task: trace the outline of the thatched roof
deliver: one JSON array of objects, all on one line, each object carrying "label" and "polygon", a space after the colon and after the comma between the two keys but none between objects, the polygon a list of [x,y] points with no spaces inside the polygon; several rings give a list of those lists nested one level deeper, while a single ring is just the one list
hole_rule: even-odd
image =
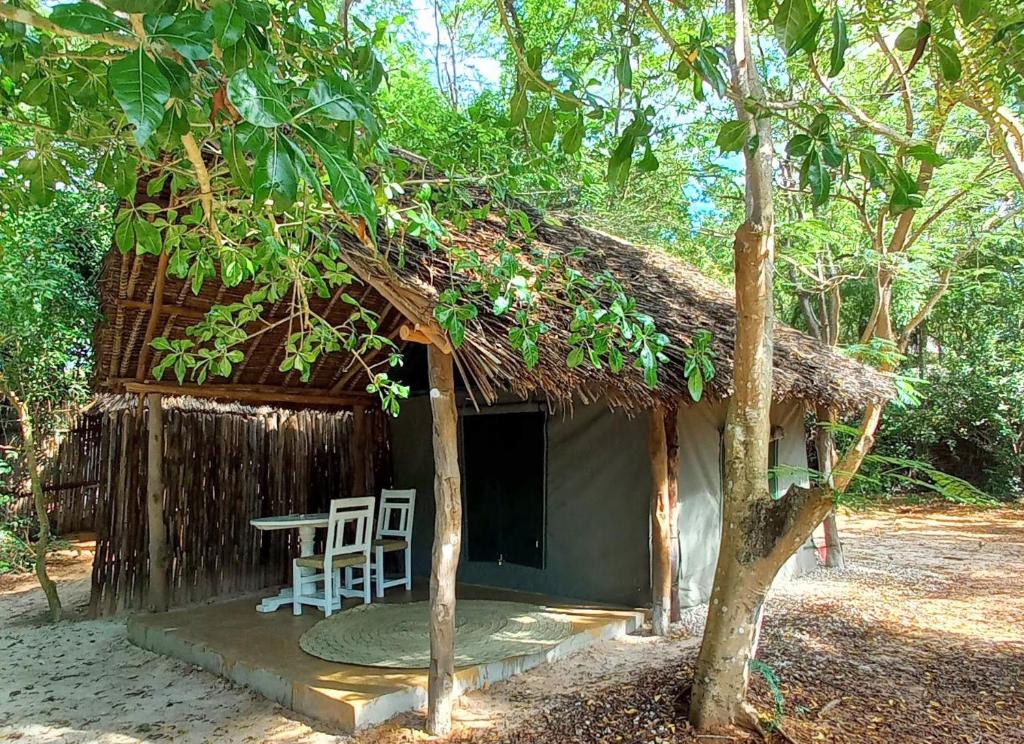
[{"label": "thatched roof", "polygon": [[[470,322],[465,342],[454,353],[460,370],[478,399],[492,402],[502,390],[545,397],[559,403],[601,399],[633,409],[649,408],[656,400],[689,403],[683,371],[683,349],[701,329],[713,333],[717,372],[705,395],[717,400],[731,395],[733,343],[736,317],[732,290],[708,278],[690,265],[658,250],[641,247],[582,226],[573,219],[529,212],[534,233],[527,250],[536,255],[554,255],[590,277],[608,271],[672,341],[657,390],[648,389],[639,370],[628,368],[618,373],[584,364],[571,368],[566,364],[571,308],[555,303],[544,303],[541,318],[551,329],[540,338],[540,361],[531,371],[508,339],[509,319],[496,317],[482,304],[477,319]],[[194,296],[186,282],[169,277],[161,281],[162,267],[155,256],[126,255],[112,251],[105,262],[102,280],[102,307],[107,320],[97,331],[97,387],[110,392],[151,390],[171,394],[194,392],[242,402],[312,405],[373,405],[373,398],[365,393],[366,375],[350,355],[334,354],[320,361],[306,384],[293,372],[281,372],[287,324],[252,338],[244,349],[245,359],[228,378],[212,378],[202,389],[155,383],[151,371],[160,354],[148,349],[154,336],[179,337],[213,305],[239,301],[250,288],[247,284],[232,288],[211,280]],[[470,281],[463,273],[451,271],[449,252],[431,250],[419,240],[405,236],[400,244],[384,241],[376,257],[348,233],[337,230],[343,256],[363,283],[351,291],[366,307],[382,315],[382,333],[398,341],[400,326],[434,326],[433,312],[439,293],[453,283]],[[893,397],[890,378],[838,353],[791,327],[776,325],[774,396],[849,410]],[[450,228],[453,241],[487,259],[496,256],[495,246],[526,243],[511,236],[507,219],[493,212],[461,229]],[[333,322],[342,323],[350,311],[338,294],[330,299],[313,299],[311,309]],[[492,197],[481,189],[470,189],[465,196],[481,205]],[[277,303],[265,318],[271,321],[287,315],[286,303]],[[403,256],[402,268],[396,268],[399,249]]]}]

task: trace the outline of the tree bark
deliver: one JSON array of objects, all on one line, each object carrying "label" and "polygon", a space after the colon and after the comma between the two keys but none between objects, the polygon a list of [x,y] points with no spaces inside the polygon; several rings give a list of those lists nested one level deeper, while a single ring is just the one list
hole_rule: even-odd
[{"label": "tree bark", "polygon": [[[748,123],[749,133],[757,138],[745,146],[745,220],[735,233],[734,252],[737,322],[734,359],[734,394],[729,403],[724,435],[726,453],[722,537],[704,636],[696,666],[690,704],[690,720],[699,731],[714,731],[749,722],[750,714],[746,699],[749,676],[748,662],[756,651],[763,598],[776,572],[766,560],[776,547],[773,538],[789,525],[777,523],[769,492],[768,472],[773,341],[772,337],[773,315],[772,297],[775,218],[772,187],[773,149],[770,118],[753,116],[741,102],[735,106],[738,118]],[[739,101],[765,98],[751,50],[749,9],[746,0],[730,0],[728,5],[735,19],[735,41],[730,57],[733,87]]]},{"label": "tree bark", "polygon": [[367,479],[367,462],[368,446],[365,416],[367,410],[362,406],[356,406],[352,408],[353,420],[353,440],[354,450],[352,454],[353,469],[352,492],[353,497],[360,497],[368,495],[366,483]]},{"label": "tree bark", "polygon": [[56,585],[47,573],[46,561],[51,535],[51,527],[47,511],[47,505],[42,486],[41,475],[36,455],[33,419],[27,404],[8,390],[7,395],[17,413],[22,435],[22,448],[29,477],[31,492],[39,526],[39,532],[34,546],[35,558],[34,570],[48,603],[50,621],[56,623],[62,618],[62,608]]},{"label": "tree bark", "polygon": [[679,587],[680,551],[679,514],[680,510],[678,494],[679,465],[678,412],[677,406],[669,406],[665,413],[665,431],[667,462],[670,542],[671,546],[670,563],[671,586],[670,611],[670,622],[677,622],[681,620]]},{"label": "tree bark", "polygon": [[[817,413],[817,426],[815,432],[815,446],[817,453],[819,470],[823,485],[830,487],[834,486],[832,475],[837,459],[837,450],[832,426],[836,421],[836,415],[831,411],[819,406]],[[834,568],[845,568],[845,562],[836,520],[835,510],[831,510],[824,520],[824,566]]]},{"label": "tree bark", "polygon": [[430,734],[444,736],[451,732],[454,685],[454,647],[457,569],[460,555],[462,512],[458,456],[457,411],[455,401],[453,359],[432,343],[428,347],[428,367],[430,387],[435,475],[435,516],[430,587],[430,639],[431,659],[428,678],[428,704],[427,729]]},{"label": "tree bark", "polygon": [[652,485],[650,509],[651,531],[652,626],[653,635],[664,636],[668,634],[671,608],[671,509],[669,501],[665,412],[664,408],[656,407],[650,412],[649,445],[652,474]]},{"label": "tree bark", "polygon": [[169,606],[168,583],[168,556],[167,531],[164,514],[163,449],[163,428],[161,395],[154,393],[146,395],[148,441],[147,464],[147,509],[149,570],[148,605],[151,612],[165,612]]}]

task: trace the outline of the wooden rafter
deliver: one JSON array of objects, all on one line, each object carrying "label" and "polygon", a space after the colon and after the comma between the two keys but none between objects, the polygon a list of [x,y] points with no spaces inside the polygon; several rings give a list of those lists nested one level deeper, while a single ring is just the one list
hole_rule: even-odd
[{"label": "wooden rafter", "polygon": [[125,392],[142,394],[155,393],[170,396],[185,396],[233,400],[242,402],[271,405],[280,404],[291,404],[326,407],[347,407],[355,405],[367,406],[374,404],[375,396],[364,393],[346,393],[342,395],[332,395],[322,388],[312,389],[297,388],[293,391],[267,385],[201,384],[203,385],[143,382],[133,381],[123,382]]},{"label": "wooden rafter", "polygon": [[143,342],[139,355],[136,371],[136,379],[141,381],[146,378],[152,350],[151,345],[159,323],[163,305],[163,295],[169,258],[168,250],[160,253],[154,284],[152,304]]}]

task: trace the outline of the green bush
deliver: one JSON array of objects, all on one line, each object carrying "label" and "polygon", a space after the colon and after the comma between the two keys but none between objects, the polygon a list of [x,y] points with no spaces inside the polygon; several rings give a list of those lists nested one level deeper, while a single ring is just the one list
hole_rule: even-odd
[{"label": "green bush", "polygon": [[963,479],[998,500],[1007,501],[1021,497],[1024,465],[1021,448],[1024,431],[1024,377],[1016,370],[988,360],[951,357],[929,372],[922,402],[919,406],[903,409],[892,407],[886,412],[875,451],[880,455],[924,460],[938,470]]}]

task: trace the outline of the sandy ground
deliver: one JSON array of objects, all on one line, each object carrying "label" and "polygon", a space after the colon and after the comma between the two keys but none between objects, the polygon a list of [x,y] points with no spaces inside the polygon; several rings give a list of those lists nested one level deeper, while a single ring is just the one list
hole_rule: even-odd
[{"label": "sandy ground", "polygon": [[[842,516],[840,523],[850,567],[843,571],[822,570],[775,590],[767,608],[762,655],[778,676],[785,703],[784,731],[796,742],[1024,742],[1024,512],[1009,510],[979,512],[945,507],[894,509]],[[0,577],[0,741],[45,742],[358,742],[362,744],[420,741],[422,717],[411,714],[353,738],[343,736],[205,672],[130,646],[122,620],[80,620],[88,595],[88,544],[79,542],[78,549],[59,556],[52,566],[71,618],[52,628],[41,624],[46,604],[31,577]],[[672,640],[638,636],[600,643],[574,656],[464,697],[457,708],[458,740],[478,742],[693,741],[674,701],[692,668],[704,610],[689,610]],[[757,682],[753,699],[765,710],[773,698],[763,682]]]}]

